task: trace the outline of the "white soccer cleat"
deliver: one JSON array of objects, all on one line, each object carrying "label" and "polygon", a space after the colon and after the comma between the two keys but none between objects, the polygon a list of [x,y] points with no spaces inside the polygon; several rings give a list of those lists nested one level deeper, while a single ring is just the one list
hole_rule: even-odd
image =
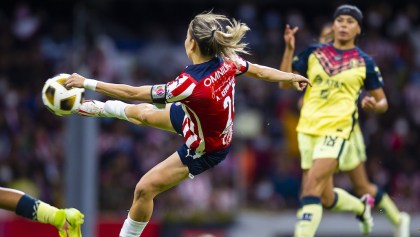
[{"label": "white soccer cleat", "polygon": [[400,223],[396,227],[394,233],[394,237],[409,237],[410,235],[410,216],[409,214],[405,212],[401,212],[400,215]]},{"label": "white soccer cleat", "polygon": [[374,225],[373,220],[371,213],[371,209],[373,208],[374,204],[374,198],[368,194],[364,194],[366,195],[362,196],[361,200],[363,203],[365,208],[363,214],[355,217],[359,220],[359,227],[362,234],[367,235],[372,231]]},{"label": "white soccer cleat", "polygon": [[105,107],[105,103],[100,101],[94,100],[84,100],[82,104],[80,106],[78,110],[78,114],[85,116],[96,117],[106,117],[104,107]]}]

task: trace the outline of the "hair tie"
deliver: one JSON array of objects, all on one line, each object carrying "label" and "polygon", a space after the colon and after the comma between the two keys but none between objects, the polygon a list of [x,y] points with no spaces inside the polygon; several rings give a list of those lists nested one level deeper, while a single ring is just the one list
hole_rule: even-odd
[{"label": "hair tie", "polygon": [[211,38],[214,38],[214,35],[216,31],[216,29],[215,29],[211,31]]}]

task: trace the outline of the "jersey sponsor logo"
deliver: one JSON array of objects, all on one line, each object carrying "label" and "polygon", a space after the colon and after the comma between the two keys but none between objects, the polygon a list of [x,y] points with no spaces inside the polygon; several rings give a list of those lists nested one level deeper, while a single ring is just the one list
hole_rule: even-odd
[{"label": "jersey sponsor logo", "polygon": [[223,63],[221,67],[216,71],[210,75],[210,76],[205,79],[204,80],[204,85],[207,87],[211,86],[212,84],[216,82],[222,77],[226,74],[231,67],[229,64],[225,63]]}]

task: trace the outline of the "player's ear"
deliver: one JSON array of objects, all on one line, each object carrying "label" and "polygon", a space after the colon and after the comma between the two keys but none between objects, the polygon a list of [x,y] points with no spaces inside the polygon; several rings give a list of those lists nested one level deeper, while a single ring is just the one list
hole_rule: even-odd
[{"label": "player's ear", "polygon": [[191,49],[192,51],[196,51],[200,49],[199,48],[197,41],[194,39],[192,39],[191,44]]}]

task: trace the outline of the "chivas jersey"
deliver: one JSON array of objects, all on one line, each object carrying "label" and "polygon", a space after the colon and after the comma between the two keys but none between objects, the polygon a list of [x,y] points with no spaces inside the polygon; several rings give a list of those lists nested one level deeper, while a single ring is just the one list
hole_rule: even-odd
[{"label": "chivas jersey", "polygon": [[189,148],[194,150],[198,154],[208,152],[213,152],[228,147],[231,143],[233,132],[234,110],[234,100],[236,76],[246,72],[248,68],[248,63],[239,57],[233,61],[225,60],[220,57],[215,57],[209,61],[201,64],[190,65],[174,80],[167,84],[166,102],[181,102],[185,114],[182,126],[185,143]]}]

